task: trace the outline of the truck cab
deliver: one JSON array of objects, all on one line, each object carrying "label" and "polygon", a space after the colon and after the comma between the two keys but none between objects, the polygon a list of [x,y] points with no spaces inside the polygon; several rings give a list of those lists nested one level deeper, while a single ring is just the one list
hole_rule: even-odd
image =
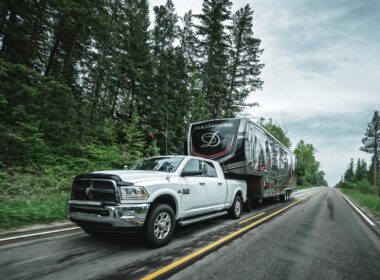
[{"label": "truck cab", "polygon": [[177,223],[184,225],[223,215],[229,213],[234,218],[239,218],[244,204],[247,199],[247,186],[244,180],[226,180],[218,162],[193,156],[161,156],[144,159],[133,164],[126,170],[109,170],[79,175],[74,178],[71,199],[67,202],[71,220],[80,226],[89,234],[96,234],[100,232],[122,232],[143,230],[147,241],[151,246],[156,247],[164,245],[169,241]]}]

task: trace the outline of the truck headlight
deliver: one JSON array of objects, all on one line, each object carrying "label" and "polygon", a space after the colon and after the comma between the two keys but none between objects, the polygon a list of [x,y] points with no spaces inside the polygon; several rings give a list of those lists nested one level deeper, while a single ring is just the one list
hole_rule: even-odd
[{"label": "truck headlight", "polygon": [[146,190],[142,187],[135,186],[133,187],[122,187],[120,188],[121,192],[121,199],[124,200],[130,199],[131,200],[144,200],[148,198],[149,196]]}]

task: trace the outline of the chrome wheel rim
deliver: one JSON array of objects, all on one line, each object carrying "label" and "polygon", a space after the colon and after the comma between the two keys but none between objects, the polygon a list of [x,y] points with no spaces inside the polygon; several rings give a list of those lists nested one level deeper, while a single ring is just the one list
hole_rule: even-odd
[{"label": "chrome wheel rim", "polygon": [[171,226],[171,219],[169,214],[165,212],[163,212],[158,215],[157,216],[154,223],[154,231],[155,237],[161,240],[168,236]]},{"label": "chrome wheel rim", "polygon": [[240,215],[241,207],[240,202],[238,199],[235,204],[235,213],[238,217]]}]

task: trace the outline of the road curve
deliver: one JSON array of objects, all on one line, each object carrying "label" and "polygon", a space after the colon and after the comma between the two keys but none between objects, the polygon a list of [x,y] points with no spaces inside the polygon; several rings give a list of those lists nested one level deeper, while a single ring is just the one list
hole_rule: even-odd
[{"label": "road curve", "polygon": [[380,240],[348,205],[342,198],[335,189],[327,188],[306,201],[288,210],[282,215],[244,235],[192,265],[174,275],[170,279],[176,280],[183,279],[380,279]]}]

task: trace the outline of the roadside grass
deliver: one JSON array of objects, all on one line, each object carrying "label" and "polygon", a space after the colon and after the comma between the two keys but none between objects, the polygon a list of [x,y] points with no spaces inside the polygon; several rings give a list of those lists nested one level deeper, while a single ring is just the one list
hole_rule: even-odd
[{"label": "roadside grass", "polygon": [[364,207],[375,216],[379,219],[380,219],[380,196],[376,195],[366,194],[361,193],[360,191],[345,189],[341,189],[342,192],[347,195],[361,206]]},{"label": "roadside grass", "polygon": [[4,180],[0,186],[0,231],[8,230],[38,223],[48,223],[61,220],[65,220],[67,217],[66,202],[70,195],[70,188],[73,175],[59,174],[58,176],[49,174],[39,174],[15,172],[11,175],[8,175],[9,179],[7,184]]},{"label": "roadside grass", "polygon": [[88,173],[97,170],[105,170],[121,168],[125,164],[131,163],[123,155],[122,150],[116,145],[108,146],[104,146],[100,144],[91,144],[86,146],[64,147],[60,147],[55,150],[53,149],[41,150],[36,157],[27,162],[14,162],[13,167],[7,167],[0,161],[0,231],[8,230],[26,225],[30,225],[38,223],[47,223],[66,219],[67,215],[66,210],[66,201],[69,197],[73,178],[80,173]]},{"label": "roadside grass", "polygon": [[63,220],[67,218],[66,202],[69,197],[69,193],[59,193],[55,194],[51,194],[38,197],[29,197],[14,199],[8,199],[0,202],[0,231],[38,223],[47,223],[60,220]]}]

